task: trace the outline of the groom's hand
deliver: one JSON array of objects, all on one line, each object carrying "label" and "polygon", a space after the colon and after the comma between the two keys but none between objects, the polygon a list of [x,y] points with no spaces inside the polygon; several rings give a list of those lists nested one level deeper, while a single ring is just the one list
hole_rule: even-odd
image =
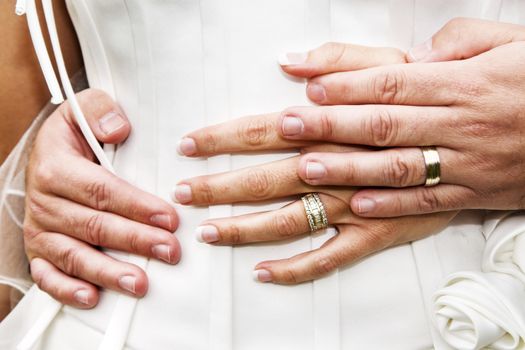
[{"label": "groom's hand", "polygon": [[[56,110],[43,125],[35,141],[26,175],[26,213],[24,225],[25,248],[30,262],[32,277],[39,287],[63,303],[81,308],[90,308],[98,303],[98,286],[140,297],[146,293],[148,284],[144,271],[133,265],[117,261],[100,251],[98,247],[120,250],[158,259],[171,264],[177,263],[180,258],[180,246],[173,234],[179,222],[174,208],[162,200],[135,187],[97,165],[90,149],[75,122],[69,105],[65,103]],[[131,126],[120,108],[103,91],[87,90],[78,94],[78,100],[95,135],[100,142],[115,144],[123,142],[131,132]]]},{"label": "groom's hand", "polygon": [[[298,171],[302,179],[310,185],[375,186],[379,189],[364,189],[352,198],[352,209],[360,215],[370,217],[387,217],[472,208],[495,209],[523,209],[525,205],[525,162],[523,133],[525,129],[525,70],[522,63],[525,58],[525,27],[479,20],[457,19],[450,22],[429,41],[411,50],[407,57],[412,64],[395,65],[320,75],[308,80],[307,94],[314,102],[327,106],[315,108],[291,108],[283,113],[278,129],[282,138],[295,142],[331,142],[345,144],[358,144],[383,147],[372,155],[356,154],[336,155],[328,153],[309,154],[300,161]],[[426,175],[425,161],[419,147],[436,146],[441,160],[441,184],[434,187],[423,187]]]}]

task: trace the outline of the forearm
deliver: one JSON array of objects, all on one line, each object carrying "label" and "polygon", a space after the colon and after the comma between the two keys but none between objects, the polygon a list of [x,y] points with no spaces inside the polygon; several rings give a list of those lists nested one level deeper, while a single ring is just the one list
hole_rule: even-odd
[{"label": "forearm", "polygon": [[[25,16],[17,16],[14,12],[15,0],[0,1],[0,139],[0,163],[2,163],[34,118],[49,100],[50,96],[32,45]],[[64,1],[53,1],[56,14],[56,18],[64,55],[70,75],[78,70],[83,66],[79,47],[74,30],[67,13]],[[43,19],[41,8],[39,8],[40,18]]]}]

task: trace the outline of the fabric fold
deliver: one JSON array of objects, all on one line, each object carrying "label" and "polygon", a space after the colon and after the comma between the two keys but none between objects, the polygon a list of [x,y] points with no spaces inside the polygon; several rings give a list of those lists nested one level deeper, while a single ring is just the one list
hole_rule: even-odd
[{"label": "fabric fold", "polygon": [[488,349],[503,350],[514,350],[525,349],[525,230],[523,213],[500,213],[488,217],[483,228],[486,243],[481,264],[482,271],[468,271],[455,273],[448,277],[443,287],[433,297],[433,316],[435,324],[444,340],[454,349],[467,350]]}]

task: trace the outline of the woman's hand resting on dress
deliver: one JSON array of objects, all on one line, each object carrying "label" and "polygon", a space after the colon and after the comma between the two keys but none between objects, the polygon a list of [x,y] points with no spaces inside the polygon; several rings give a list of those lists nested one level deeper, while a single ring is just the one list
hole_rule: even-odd
[{"label": "woman's hand resting on dress", "polygon": [[[180,260],[180,246],[173,234],[178,224],[178,218],[174,208],[162,200],[138,189],[94,163],[94,156],[76,124],[69,106],[66,102],[56,110],[46,121],[39,132],[32,150],[26,176],[26,213],[24,225],[25,247],[30,263],[32,277],[39,287],[63,303],[81,308],[94,307],[98,301],[98,286],[122,292],[139,298],[146,293],[148,284],[146,273],[134,265],[118,261],[97,250],[96,246],[124,251],[155,258],[174,264]],[[94,90],[87,90],[77,95],[78,99],[92,129],[98,140],[105,143],[120,143],[126,139],[131,129],[129,122],[116,104],[104,93]]]},{"label": "woman's hand resting on dress", "polygon": [[[522,136],[525,126],[525,72],[522,64],[525,56],[525,27],[475,20],[458,19],[450,22],[428,42],[405,55],[393,49],[372,49],[340,44],[329,44],[305,54],[290,54],[284,57],[283,68],[287,73],[308,79],[307,94],[315,103],[332,106],[290,108],[280,113],[249,117],[191,132],[180,143],[179,151],[186,156],[197,157],[236,152],[288,149],[301,149],[304,155],[260,166],[222,174],[199,177],[180,182],[174,192],[174,201],[195,205],[257,201],[319,191],[331,224],[340,232],[319,249],[284,260],[263,262],[255,267],[259,280],[280,283],[295,283],[313,279],[381,249],[425,236],[446,225],[455,214],[454,210],[466,208],[508,209],[525,207],[525,143]],[[237,244],[283,239],[310,232],[301,200],[276,211],[208,221],[197,229],[198,239],[213,244]],[[442,184],[435,187],[423,187],[426,175],[425,163],[419,146],[437,146],[441,159]],[[403,189],[359,189],[356,187],[407,187]],[[433,215],[399,216],[439,212]],[[360,218],[355,214],[383,219]]]}]

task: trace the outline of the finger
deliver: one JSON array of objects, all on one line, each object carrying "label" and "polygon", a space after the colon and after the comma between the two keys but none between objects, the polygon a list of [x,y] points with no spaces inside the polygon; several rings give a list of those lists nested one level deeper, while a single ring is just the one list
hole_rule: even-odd
[{"label": "finger", "polygon": [[331,273],[338,268],[380,249],[378,244],[369,245],[363,234],[362,234],[351,225],[344,225],[340,230],[339,234],[327,241],[321,248],[297,255],[292,258],[272,261],[266,261],[259,264],[255,267],[254,276],[259,282],[272,282],[278,284],[295,284],[313,280]]},{"label": "finger", "polygon": [[[177,239],[171,232],[130,220],[114,214],[98,211],[61,198],[46,196],[38,198],[33,195],[31,204],[28,208],[34,221],[38,222],[39,226],[44,227],[48,230],[65,234],[96,246],[128,252],[158,259],[171,264],[179,263],[181,252],[180,245]],[[63,213],[68,213],[64,217]]]},{"label": "finger", "polygon": [[275,198],[279,198],[302,193],[309,192],[310,187],[303,182],[297,175],[297,169],[299,157],[294,157],[262,165],[223,173],[196,177],[191,179],[181,181],[175,188],[172,195],[174,201],[182,204],[203,205],[257,201]]},{"label": "finger", "polygon": [[437,213],[418,217],[418,224],[414,225],[414,217],[407,217],[384,220],[351,220],[352,224],[338,225],[339,234],[329,240],[320,248],[287,259],[262,262],[255,267],[254,276],[259,282],[271,282],[279,284],[294,284],[312,280],[322,277],[341,267],[353,263],[362,258],[385,248],[418,239],[443,229],[456,213]]},{"label": "finger", "polygon": [[83,309],[88,309],[98,305],[99,296],[97,288],[91,284],[86,282],[66,275],[44,259],[36,258],[30,262],[31,270],[31,274],[33,279],[40,289],[47,293],[63,304]]},{"label": "finger", "polygon": [[483,205],[482,203],[476,203],[477,199],[476,193],[471,189],[467,187],[456,185],[441,184],[434,187],[416,187],[404,189],[366,189],[359,192],[352,198],[351,205],[353,212],[364,217],[395,217],[464,209],[472,209],[477,208]]},{"label": "finger", "polygon": [[490,50],[496,47],[517,41],[521,41],[525,40],[525,27],[518,25],[485,20],[470,18],[455,18],[451,20],[430,39],[423,43],[412,48],[407,54],[406,58],[408,62],[430,62],[458,60],[470,58]]},{"label": "finger", "polygon": [[110,173],[101,167],[92,163],[88,160],[76,157],[68,157],[67,162],[67,167],[46,163],[41,165],[34,170],[34,176],[38,177],[42,192],[62,197],[97,210],[114,213],[142,223],[163,228],[171,232],[175,231],[178,225],[178,219],[175,209],[163,200],[149,193],[143,191],[131,185],[124,180]]},{"label": "finger", "polygon": [[[310,233],[310,228],[302,201],[298,200],[278,210],[226,218],[208,220],[196,229],[196,237],[200,242],[211,243],[218,245],[236,245],[257,242],[284,240],[300,235]],[[349,206],[344,201],[328,195],[320,195],[328,220],[329,224],[342,223],[348,221],[347,217],[352,216]]]},{"label": "finger", "polygon": [[101,287],[130,295],[136,297],[141,297],[145,295],[148,287],[148,283],[146,275],[143,270],[136,266],[131,264],[118,261],[95,249],[87,244],[65,235],[56,233],[46,233],[39,233],[34,239],[30,240],[28,249],[34,253],[37,257],[45,258],[51,263],[67,275],[81,279]]},{"label": "finger", "polygon": [[177,149],[178,153],[185,156],[200,157],[242,151],[247,151],[289,149],[298,148],[302,146],[310,144],[309,142],[288,140],[282,139],[277,131],[279,119],[279,113],[273,113],[261,115],[244,117],[228,122],[200,129],[186,135],[179,143]]},{"label": "finger", "polygon": [[[456,115],[455,109],[447,107],[389,106],[379,105],[363,105],[355,106],[294,107],[286,109],[279,118],[279,125],[276,129],[283,139],[300,140],[365,145],[381,147],[392,146],[417,146],[450,144],[449,139],[458,139],[455,128],[449,120],[454,120]],[[437,134],[436,130],[441,130]]]},{"label": "finger", "polygon": [[[314,186],[323,185],[401,187],[415,186],[424,184],[426,179],[426,170],[425,159],[420,148],[398,148],[385,150],[336,154],[330,153],[311,153],[302,157],[299,164],[298,175],[307,183]],[[456,183],[455,172],[459,165],[456,161],[455,152],[444,148],[438,148],[441,162],[441,183]]]},{"label": "finger", "polygon": [[[117,144],[123,142],[128,137],[131,130],[131,126],[127,118],[121,109],[113,99],[103,91],[94,89],[87,89],[77,94],[77,98],[80,106],[92,131],[100,142],[113,144]],[[57,109],[56,116],[64,119],[67,125],[78,130],[76,121],[70,105],[67,101]]]},{"label": "finger", "polygon": [[465,74],[462,62],[454,61],[452,62],[439,62],[435,63],[391,65],[356,71],[329,74],[317,77],[309,81],[307,88],[307,95],[314,103],[326,105],[355,104],[386,104],[409,105],[452,105],[458,101],[462,92],[468,93],[468,89],[464,89],[457,81],[470,81],[461,79]]},{"label": "finger", "polygon": [[279,57],[279,62],[283,70],[287,73],[295,76],[308,78],[319,75],[335,72],[357,70],[383,65],[402,63],[406,63],[405,58],[405,54],[400,50],[392,48],[379,48],[348,44],[340,43],[327,43],[319,47],[306,53],[287,53]]}]

